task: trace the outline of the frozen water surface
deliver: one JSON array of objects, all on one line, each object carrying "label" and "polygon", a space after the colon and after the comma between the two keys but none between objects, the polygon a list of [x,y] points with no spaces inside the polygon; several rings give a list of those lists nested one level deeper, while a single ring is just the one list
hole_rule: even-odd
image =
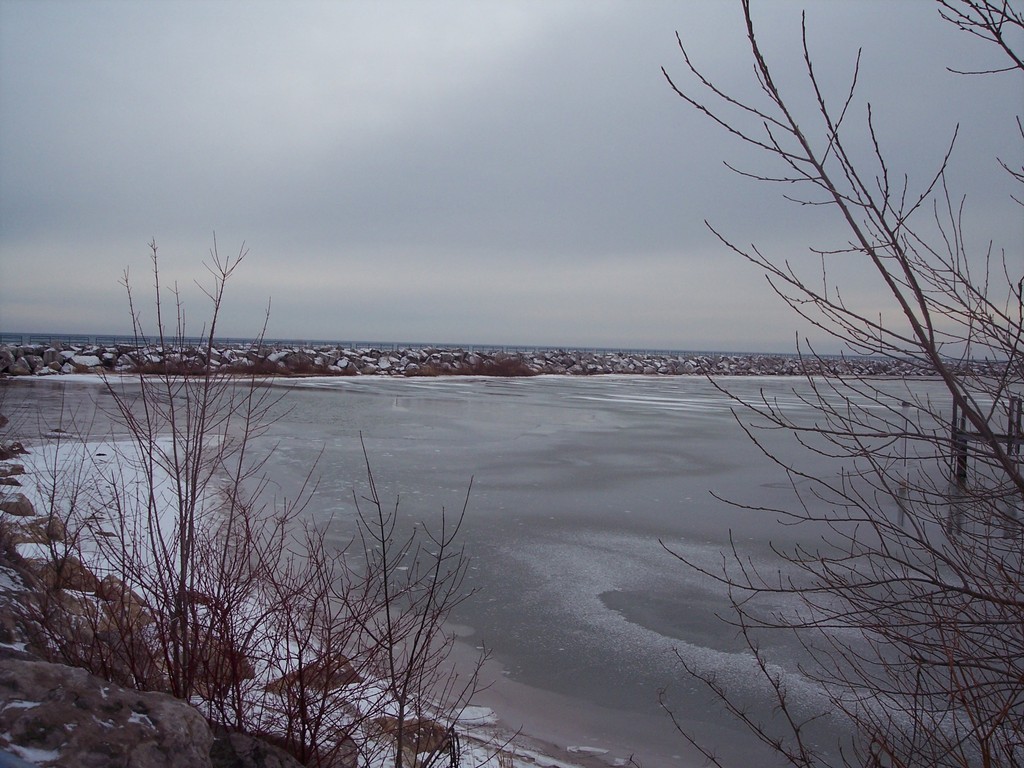
[{"label": "frozen water surface", "polygon": [[[339,544],[353,534],[354,496],[366,490],[361,434],[384,502],[398,498],[408,519],[436,520],[441,509],[458,513],[473,482],[463,533],[472,564],[467,585],[479,591],[454,617],[468,646],[484,644],[493,650],[495,686],[480,697],[508,726],[600,753],[608,762],[633,755],[645,766],[702,764],[674,729],[658,702],[663,687],[677,717],[736,764],[767,764],[754,739],[723,715],[712,698],[683,674],[676,653],[697,669],[714,673],[756,707],[766,705],[751,658],[733,631],[714,617],[727,606],[724,589],[682,566],[661,543],[709,567],[719,563],[730,536],[756,563],[774,565],[769,541],[784,545],[807,533],[779,524],[775,515],[728,506],[713,494],[760,505],[786,507],[794,498],[785,477],[745,436],[731,414],[736,404],[705,379],[686,377],[543,377],[526,379],[453,378],[413,379],[348,378],[283,380],[274,385],[289,388],[282,415],[260,443],[274,451],[268,466],[279,493],[293,494],[313,461],[318,461],[319,487],[308,513],[332,521]],[[812,414],[794,391],[807,393],[807,382],[783,377],[723,380],[733,395],[753,402],[764,392],[798,419]],[[779,638],[765,645],[807,713],[819,703],[816,687],[797,673],[798,650]],[[835,474],[836,467],[810,458],[804,466],[813,473]],[[826,722],[820,738],[829,739],[843,724]],[[919,381],[913,387],[941,395],[939,385]],[[791,453],[795,449],[779,434],[778,451]],[[42,411],[55,406],[54,394],[43,395]],[[76,398],[95,395],[96,387],[83,388]]]}]

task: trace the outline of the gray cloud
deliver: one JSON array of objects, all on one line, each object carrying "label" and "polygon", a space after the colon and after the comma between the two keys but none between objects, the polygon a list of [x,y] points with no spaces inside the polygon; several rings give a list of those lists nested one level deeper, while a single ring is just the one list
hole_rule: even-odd
[{"label": "gray cloud", "polygon": [[[614,346],[790,348],[796,325],[752,269],[718,245],[703,226],[704,219],[786,256],[844,237],[835,221],[790,206],[773,190],[733,176],[721,164],[725,158],[760,169],[764,162],[682,105],[664,83],[658,67],[682,74],[673,33],[678,30],[710,73],[730,87],[753,94],[736,6],[716,2],[320,3],[0,2],[0,329],[117,332],[127,323],[117,282],[126,263],[144,283],[146,242],[156,236],[168,275],[188,287],[216,233],[228,251],[245,239],[253,251],[229,298],[229,333],[251,333],[272,296],[271,334],[286,336]],[[990,53],[942,24],[929,3],[808,4],[809,29],[823,77],[839,91],[858,45],[865,46],[861,98],[871,100],[894,164],[919,178],[936,164],[957,120],[964,139],[952,169],[970,198],[972,231],[1019,248],[1024,232],[992,159],[1021,153],[1011,120],[1021,92],[1011,80],[968,81],[942,69],[985,61]],[[759,9],[765,44],[780,61],[780,78],[799,94],[799,3],[770,3]],[[874,290],[853,272],[850,294]]]}]

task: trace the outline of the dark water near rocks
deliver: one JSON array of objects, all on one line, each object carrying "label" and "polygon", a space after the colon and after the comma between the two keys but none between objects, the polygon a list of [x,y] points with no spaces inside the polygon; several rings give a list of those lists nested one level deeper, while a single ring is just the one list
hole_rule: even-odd
[{"label": "dark water near rocks", "polygon": [[[332,516],[339,543],[353,533],[353,494],[366,490],[361,435],[384,503],[400,497],[400,510],[412,520],[437,521],[440,510],[459,511],[473,482],[462,535],[472,562],[467,585],[479,591],[454,616],[470,645],[487,644],[500,668],[495,689],[481,697],[514,727],[522,721],[527,731],[544,729],[544,720],[562,717],[580,730],[569,743],[607,748],[609,760],[634,754],[644,766],[701,764],[658,704],[663,688],[676,716],[737,764],[766,764],[755,740],[722,714],[714,700],[682,673],[676,654],[701,671],[713,672],[758,708],[766,702],[749,656],[731,629],[715,618],[727,605],[724,589],[677,562],[661,543],[711,567],[731,537],[758,564],[774,564],[769,542],[784,546],[810,534],[778,523],[774,514],[733,507],[714,497],[722,494],[743,503],[785,507],[794,497],[785,477],[745,436],[731,414],[735,404],[705,379],[685,377],[544,377],[529,379],[344,379],[283,381],[288,409],[259,442],[273,451],[268,466],[278,494],[293,494],[312,461],[318,461],[319,487],[307,512],[321,519]],[[799,379],[731,379],[724,384],[738,398],[752,400],[765,390],[798,419],[812,416],[795,392],[808,386]],[[813,707],[817,689],[797,673],[800,650],[781,638],[765,642],[772,661],[786,671],[795,698]],[[44,412],[55,407],[54,392],[62,388],[84,399],[101,388],[48,382],[17,387]],[[539,705],[499,708],[513,687],[516,702],[537,690]],[[817,458],[805,467],[812,473],[834,474],[839,468]],[[769,437],[785,456],[796,450],[784,434]],[[842,723],[826,723],[823,740],[842,730]]]}]

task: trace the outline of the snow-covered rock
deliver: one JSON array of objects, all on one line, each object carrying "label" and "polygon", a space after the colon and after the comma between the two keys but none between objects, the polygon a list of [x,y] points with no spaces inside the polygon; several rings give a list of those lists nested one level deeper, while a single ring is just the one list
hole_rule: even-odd
[{"label": "snow-covered rock", "polygon": [[82,355],[75,355],[71,358],[71,362],[73,365],[85,368],[93,368],[98,367],[102,364],[101,359],[97,356],[80,354]]},{"label": "snow-covered rock", "polygon": [[0,511],[9,515],[20,517],[30,517],[36,514],[33,506],[30,500],[22,493],[15,493],[0,497]]},{"label": "snow-covered rock", "polygon": [[187,768],[211,766],[210,749],[213,743],[212,732],[202,715],[190,705],[165,694],[122,689],[81,669],[38,661],[5,658],[0,664],[0,746],[39,766],[73,765],[89,768],[105,766],[132,766],[136,768]]}]

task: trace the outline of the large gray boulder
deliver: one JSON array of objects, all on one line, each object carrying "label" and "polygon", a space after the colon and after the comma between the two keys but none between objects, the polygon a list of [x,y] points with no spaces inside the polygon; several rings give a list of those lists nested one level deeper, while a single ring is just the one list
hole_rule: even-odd
[{"label": "large gray boulder", "polygon": [[211,765],[210,754],[213,738],[210,728],[200,713],[186,703],[165,694],[124,689],[80,669],[38,661],[2,659],[0,665],[0,747],[40,766],[77,766],[84,768],[205,768]]},{"label": "large gray boulder", "polygon": [[35,511],[31,502],[24,494],[18,493],[8,495],[4,494],[0,494],[0,512],[22,517],[30,517],[35,515]]}]

